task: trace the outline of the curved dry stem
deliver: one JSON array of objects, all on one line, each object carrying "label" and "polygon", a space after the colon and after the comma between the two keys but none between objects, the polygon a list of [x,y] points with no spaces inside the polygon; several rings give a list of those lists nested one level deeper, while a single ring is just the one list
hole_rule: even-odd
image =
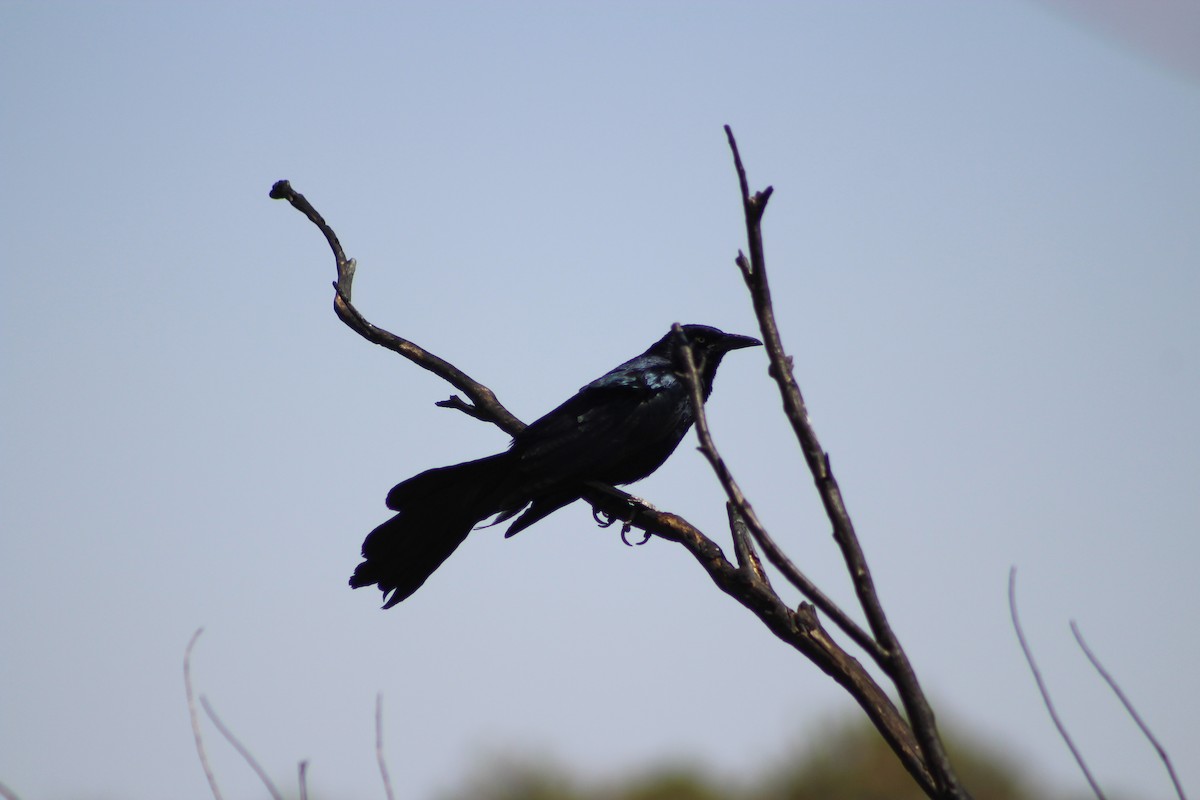
[{"label": "curved dry stem", "polygon": [[201,765],[215,800],[222,800],[222,796],[216,781],[204,744],[200,724],[199,716],[196,706],[191,678],[191,657],[194,646],[204,630],[202,626],[194,632],[185,650],[183,670],[186,697],[195,744]]},{"label": "curved dry stem", "polygon": [[383,736],[383,698],[382,693],[378,693],[376,699],[375,717],[376,747],[376,757],[387,800],[394,800],[394,795],[384,753]]},{"label": "curved dry stem", "polygon": [[274,800],[283,800],[282,794],[249,750],[232,732],[221,720],[205,696],[201,695],[200,700],[202,707],[216,728],[253,770]]},{"label": "curved dry stem", "polygon": [[1010,569],[1008,588],[1008,596],[1011,620],[1021,648],[1043,701],[1060,736],[1066,744],[1089,784],[1093,792],[1099,800],[1106,800],[1105,795],[1096,781],[1058,714],[1024,634],[1019,618],[1015,596],[1016,570],[1015,566]]},{"label": "curved dry stem", "polygon": [[298,763],[298,776],[299,796],[300,800],[308,800],[307,773],[309,762],[306,758]]},{"label": "curved dry stem", "polygon": [[1109,686],[1155,750],[1166,769],[1180,800],[1187,800],[1186,796],[1168,753],[1155,736],[1116,681],[1104,667],[1085,641],[1076,623],[1072,620],[1069,624],[1075,639],[1093,667]]}]

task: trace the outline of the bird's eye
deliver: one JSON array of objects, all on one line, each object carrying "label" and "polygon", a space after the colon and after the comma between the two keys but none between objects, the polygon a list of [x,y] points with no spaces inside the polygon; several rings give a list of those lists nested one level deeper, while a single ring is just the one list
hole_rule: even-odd
[{"label": "bird's eye", "polygon": [[703,345],[706,341],[706,337],[702,335],[696,335],[693,340],[695,344]]}]

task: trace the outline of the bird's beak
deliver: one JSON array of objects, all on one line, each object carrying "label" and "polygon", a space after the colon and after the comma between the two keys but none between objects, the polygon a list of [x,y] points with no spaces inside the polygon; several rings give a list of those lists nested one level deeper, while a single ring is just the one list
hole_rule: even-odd
[{"label": "bird's beak", "polygon": [[762,341],[749,336],[734,334],[725,334],[721,342],[721,350],[724,352],[756,346],[762,346]]}]

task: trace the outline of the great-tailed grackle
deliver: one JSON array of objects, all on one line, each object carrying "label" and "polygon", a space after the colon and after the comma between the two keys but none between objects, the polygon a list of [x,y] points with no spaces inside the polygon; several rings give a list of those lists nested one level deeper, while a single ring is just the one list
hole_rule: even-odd
[{"label": "great-tailed grackle", "polygon": [[[387,507],[399,513],[367,535],[362,548],[363,559],[349,581],[353,589],[375,584],[383,591],[387,609],[413,594],[480,522],[496,514],[496,523],[517,517],[504,535],[511,536],[582,496],[589,480],[617,486],[632,483],[653,473],[672,453],[695,420],[688,385],[679,375],[677,334],[669,332],[647,350],[581,388],[577,394],[518,433],[507,451],[482,459],[423,472],[395,486],[388,494]],[[700,324],[681,326],[692,349],[704,400],[708,399],[719,363],[728,351],[762,344],[758,340]]]}]

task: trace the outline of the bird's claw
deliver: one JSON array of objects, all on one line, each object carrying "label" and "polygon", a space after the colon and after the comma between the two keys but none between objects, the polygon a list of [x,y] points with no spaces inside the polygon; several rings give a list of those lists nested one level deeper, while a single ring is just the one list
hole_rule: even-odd
[{"label": "bird's claw", "polygon": [[[641,510],[657,511],[653,506],[641,498],[634,496],[629,496],[628,501],[629,502],[630,514],[628,519],[624,521],[621,532],[621,536],[622,542],[628,546],[635,546],[627,539],[627,534],[632,530],[634,521]],[[650,539],[652,534],[648,531],[644,531],[644,535],[641,541],[636,543],[636,547],[646,544]]]},{"label": "bird's claw", "polygon": [[[593,517],[597,525],[602,528],[609,528],[618,521],[622,521],[620,536],[623,543],[628,546],[636,546],[627,537],[629,533],[633,528],[633,522],[639,507],[654,508],[638,498],[633,497],[630,503],[630,517],[626,520],[620,520],[620,517],[598,509],[593,509]],[[647,531],[641,541],[636,543],[638,547],[648,542],[652,534]]]},{"label": "bird's claw", "polygon": [[[631,521],[626,521],[622,526],[620,534],[622,542],[627,546],[635,546],[635,543],[631,543],[627,538],[627,534],[632,530],[633,526]],[[644,536],[642,540],[636,543],[636,546],[640,546],[646,544],[650,539],[652,534],[648,531],[644,531]]]}]

